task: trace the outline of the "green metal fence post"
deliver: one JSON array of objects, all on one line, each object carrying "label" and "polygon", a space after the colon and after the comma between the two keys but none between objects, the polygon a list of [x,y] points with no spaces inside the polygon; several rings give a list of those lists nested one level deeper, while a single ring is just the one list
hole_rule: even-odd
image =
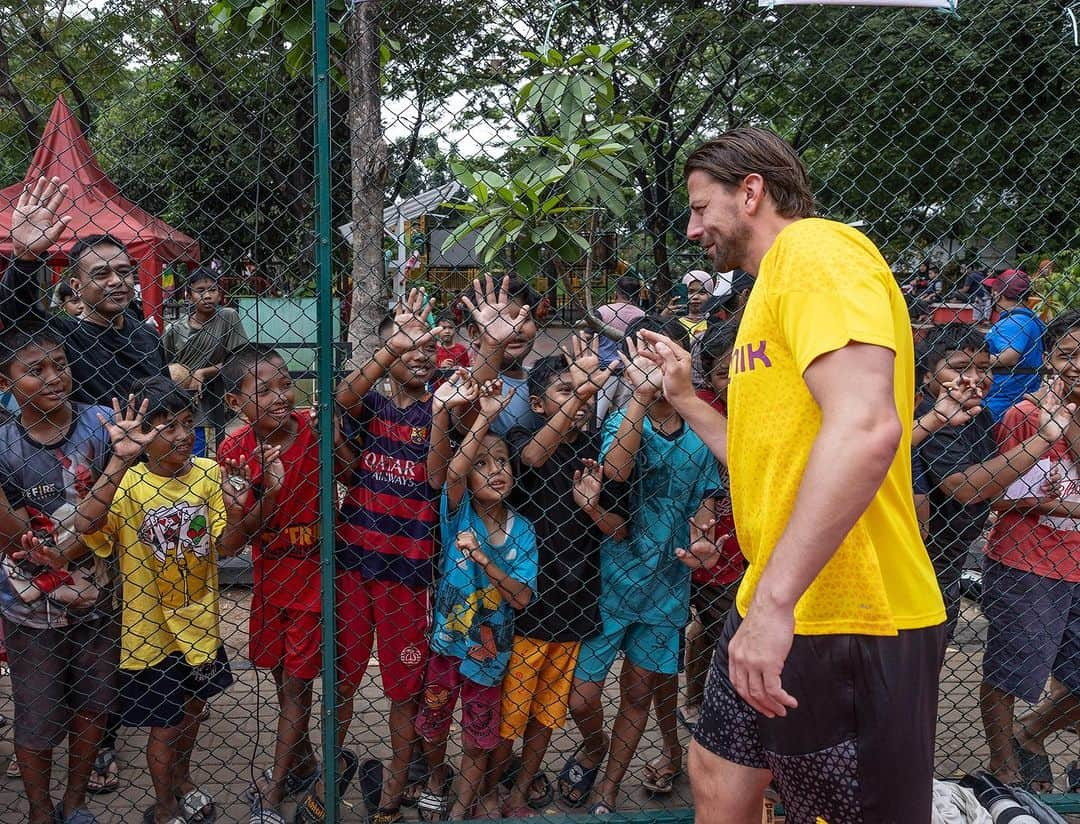
[{"label": "green metal fence post", "polygon": [[322,727],[323,735],[323,769],[327,822],[334,824],[338,820],[337,775],[336,658],[334,604],[334,519],[335,485],[333,466],[334,338],[331,245],[331,224],[330,169],[329,44],[327,0],[313,0],[314,54],[316,199],[317,319],[317,377],[320,454],[320,546],[323,667]]}]

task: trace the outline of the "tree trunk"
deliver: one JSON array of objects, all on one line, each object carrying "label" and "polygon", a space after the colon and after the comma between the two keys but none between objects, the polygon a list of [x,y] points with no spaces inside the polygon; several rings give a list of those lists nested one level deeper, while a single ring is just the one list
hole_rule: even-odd
[{"label": "tree trunk", "polygon": [[349,339],[353,346],[353,359],[358,363],[366,362],[378,345],[377,329],[379,321],[386,310],[384,267],[382,247],[384,190],[387,176],[387,151],[381,123],[381,102],[379,40],[379,0],[368,0],[355,5],[347,26],[348,47],[346,57],[349,91],[349,115],[352,198],[352,285]]}]

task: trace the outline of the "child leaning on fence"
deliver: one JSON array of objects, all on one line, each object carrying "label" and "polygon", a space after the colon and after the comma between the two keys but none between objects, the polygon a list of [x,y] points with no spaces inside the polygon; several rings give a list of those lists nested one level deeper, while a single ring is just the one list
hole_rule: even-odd
[{"label": "child leaning on fence", "polygon": [[[434,371],[436,346],[428,321],[429,303],[423,291],[414,289],[393,315],[385,318],[378,329],[382,344],[369,361],[342,381],[335,396],[343,414],[337,456],[346,490],[337,527],[336,602],[338,673],[338,747],[342,748],[352,715],[354,696],[376,643],[382,686],[390,704],[389,725],[392,761],[385,779],[378,761],[365,762],[363,778],[373,821],[388,824],[401,818],[400,808],[415,737],[414,723],[428,650],[429,596],[435,558],[435,532],[438,515],[436,492],[429,482],[427,463],[432,421],[432,396],[427,387]],[[343,750],[338,789],[343,790],[355,769],[356,758]],[[388,389],[386,396],[374,389],[385,377]]]},{"label": "child leaning on fence", "polygon": [[[509,401],[498,380],[479,387],[462,372],[442,387],[435,407],[428,478],[446,477],[439,510],[443,552],[435,605],[430,657],[416,729],[424,740],[430,771],[429,785],[419,798],[421,816],[429,820],[445,817],[448,806],[451,819],[472,818],[493,751],[499,742],[501,686],[515,638],[514,616],[529,604],[536,586],[537,568],[536,536],[532,524],[506,504],[515,483],[506,442],[489,430]],[[454,707],[460,698],[463,753],[451,807],[446,796],[449,772],[444,760]],[[477,413],[456,454],[451,448],[449,408],[475,402]]]},{"label": "child leaning on fence", "polygon": [[319,453],[317,436],[310,424],[310,416],[295,410],[295,389],[286,363],[279,353],[267,345],[249,344],[234,352],[222,369],[228,406],[247,422],[225,438],[216,455],[224,468],[250,474],[250,488],[240,491],[245,503],[244,535],[251,535],[254,575],[249,636],[249,658],[255,667],[272,671],[279,707],[273,765],[265,770],[249,789],[252,824],[272,824],[283,820],[277,809],[286,796],[297,796],[311,789],[320,772],[309,733],[313,681],[321,672],[321,640],[319,542]]},{"label": "child leaning on fence", "polygon": [[[1044,792],[1052,788],[1052,776],[1043,743],[1048,734],[1070,725],[1080,707],[1080,551],[1080,345],[1080,311],[1072,310],[1057,317],[1046,331],[1047,359],[1051,380],[1036,394],[1007,410],[995,434],[1002,454],[1036,438],[1044,441],[1036,454],[1042,457],[1004,492],[993,508],[1000,513],[987,542],[983,579],[983,612],[989,622],[980,695],[982,718],[990,751],[990,769],[1007,784],[1020,781]],[[1015,700],[1038,702],[1049,678],[1063,686],[1017,725],[1013,722]]]},{"label": "child leaning on fence", "polygon": [[218,557],[238,553],[246,541],[241,526],[245,503],[236,486],[247,486],[246,473],[229,473],[223,485],[220,467],[209,459],[193,458],[195,414],[193,397],[169,379],[161,376],[139,383],[123,408],[114,398],[114,421],[102,419],[112,442],[112,455],[91,491],[76,507],[75,528],[100,557],[117,557],[121,590],[121,644],[119,682],[122,724],[148,728],[147,760],[156,802],[143,812],[144,823],[171,824],[208,818],[214,814],[214,800],[191,780],[190,763],[205,701],[227,688],[233,680],[219,630]]},{"label": "child leaning on fence", "polygon": [[[640,354],[634,338],[641,329],[663,330],[687,343],[687,334],[679,323],[648,315],[628,327],[625,380],[634,393],[626,409],[612,413],[604,424],[601,452],[605,478],[633,485],[629,494],[630,522],[627,538],[606,537],[601,557],[601,632],[582,643],[575,673],[570,709],[584,739],[580,750],[567,762],[558,779],[563,799],[574,807],[586,804],[606,754],[607,769],[590,808],[593,815],[613,812],[621,783],[645,728],[653,693],[663,676],[674,676],[679,668],[683,631],[689,616],[691,567],[714,564],[717,556],[713,533],[714,497],[721,487],[716,461],[698,435],[692,431],[662,394],[660,369]],[[621,650],[625,654],[620,677],[620,706],[609,736],[605,733],[602,703],[603,685]]]},{"label": "child leaning on fence", "polygon": [[539,562],[536,596],[515,619],[515,638],[506,677],[503,682],[501,741],[496,757],[496,776],[506,769],[515,740],[523,740],[522,764],[501,812],[509,818],[523,817],[553,801],[553,786],[540,769],[553,732],[565,725],[574,670],[582,641],[600,631],[600,545],[604,535],[624,533],[627,515],[612,482],[603,483],[599,466],[600,436],[593,429],[596,395],[610,377],[612,364],[601,367],[597,339],[587,342],[579,336],[572,339],[564,355],[547,356],[533,364],[528,377],[530,404],[540,423],[534,428],[515,427],[507,434],[516,480],[511,500],[517,511],[533,523],[537,535]]},{"label": "child leaning on fence", "polygon": [[[109,437],[97,415],[112,416],[108,408],[70,402],[72,375],[60,337],[48,327],[7,329],[0,338],[0,389],[13,392],[20,414],[0,424],[0,533],[4,540],[2,612],[14,700],[14,745],[32,822],[94,821],[84,806],[91,764],[104,731],[106,715],[115,709],[117,638],[105,564],[91,558],[68,562],[88,551],[74,529],[75,506],[86,496],[109,457]],[[54,808],[49,794],[53,749],[68,739],[68,775],[63,800]],[[46,566],[24,556],[19,539],[29,530],[58,555]]]}]

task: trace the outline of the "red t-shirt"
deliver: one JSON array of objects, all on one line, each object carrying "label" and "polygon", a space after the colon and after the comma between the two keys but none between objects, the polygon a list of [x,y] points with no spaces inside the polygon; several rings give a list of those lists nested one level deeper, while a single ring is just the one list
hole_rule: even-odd
[{"label": "red t-shirt", "polygon": [[[1080,583],[1080,519],[1013,511],[1000,514],[990,534],[985,551],[989,557],[1009,567],[1051,579]],[[1053,445],[1034,467],[1005,492],[1004,500],[1038,497],[1040,484],[1052,466],[1058,465],[1064,473],[1062,498],[1072,501],[1080,501],[1080,464],[1070,451],[1066,440],[1062,439]],[[995,433],[1001,451],[1009,450],[1036,434],[1039,422],[1039,410],[1032,402],[1024,401],[1007,410]]]},{"label": "red t-shirt", "polygon": [[[717,538],[725,534],[729,536],[720,546],[720,557],[716,565],[711,569],[699,568],[692,571],[692,581],[697,584],[718,587],[726,586],[735,582],[742,576],[745,566],[745,561],[737,540],[731,503],[730,494],[716,497],[717,507],[715,534]],[[697,390],[697,396],[707,402],[714,408],[726,416],[726,401],[709,387]],[[720,465],[720,473],[726,493],[728,486],[726,468]]]},{"label": "red t-shirt", "polygon": [[[293,442],[281,458],[285,472],[284,481],[276,502],[276,510],[266,529],[252,541],[255,596],[275,606],[310,612],[320,612],[319,515],[319,461],[318,438],[311,426],[307,415],[293,411],[298,433]],[[218,461],[246,460],[251,472],[253,490],[249,495],[249,506],[253,507],[261,491],[262,469],[258,461],[256,436],[250,425],[245,425],[224,439],[218,451]]]},{"label": "red t-shirt", "polygon": [[467,348],[463,344],[455,343],[448,347],[437,346],[436,366],[442,368],[445,361],[450,360],[454,366],[470,367],[470,360]]}]

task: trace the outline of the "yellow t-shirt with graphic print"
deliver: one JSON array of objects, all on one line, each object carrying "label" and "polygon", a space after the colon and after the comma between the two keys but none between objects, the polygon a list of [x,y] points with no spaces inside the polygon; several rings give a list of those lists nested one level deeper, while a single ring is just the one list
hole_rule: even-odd
[{"label": "yellow t-shirt with graphic print", "polygon": [[121,669],[140,670],[157,664],[169,653],[180,652],[191,666],[198,666],[214,658],[221,643],[219,628],[219,593],[216,542],[226,525],[220,470],[216,461],[194,457],[190,471],[178,477],[163,477],[150,472],[144,463],[128,469],[116,493],[105,527],[87,542],[101,557],[117,552],[122,589]]},{"label": "yellow t-shirt with graphic print", "polygon": [[[773,548],[787,525],[822,417],[802,375],[815,358],[855,342],[879,345],[895,352],[894,392],[899,421],[912,421],[915,390],[912,334],[906,306],[892,273],[873,243],[854,228],[821,219],[805,219],[786,226],[765,255],[740,324],[732,360],[728,402],[728,447],[732,506],[741,548],[749,563],[737,597],[737,608],[744,617]],[[912,496],[910,426],[904,425],[900,446],[879,492],[795,607],[796,633],[892,635],[899,630],[933,626],[945,621],[944,605],[926,549],[920,537]],[[860,376],[851,375],[855,388]]]}]

